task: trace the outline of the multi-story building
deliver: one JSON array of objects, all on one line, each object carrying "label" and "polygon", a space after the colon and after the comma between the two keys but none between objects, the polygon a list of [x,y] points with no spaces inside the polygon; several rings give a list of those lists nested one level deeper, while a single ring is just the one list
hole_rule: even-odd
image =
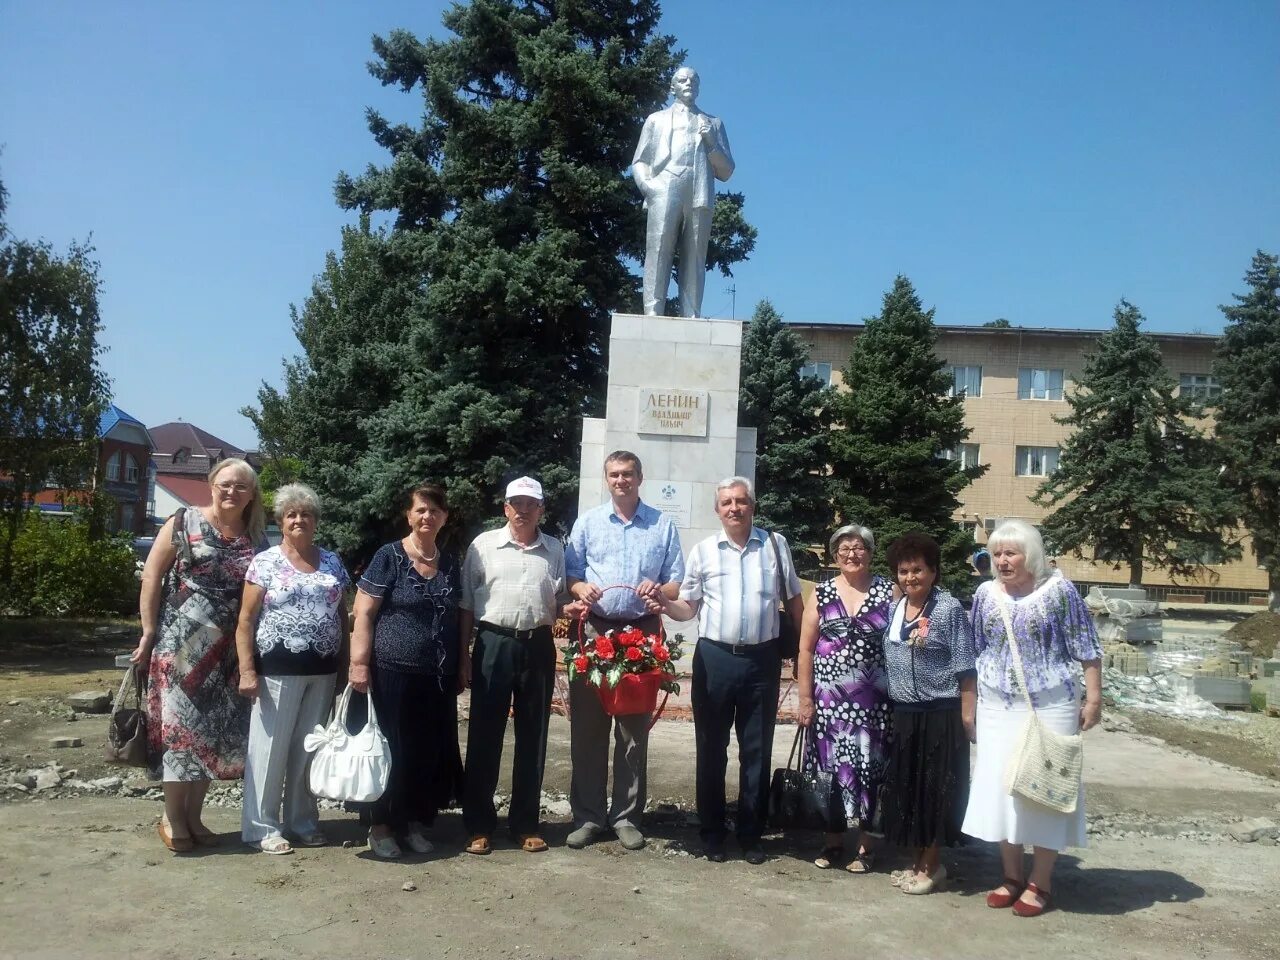
[{"label": "multi-story building", "polygon": [[157,444],[154,457],[157,467],[155,508],[157,522],[161,522],[181,507],[210,505],[212,498],[207,476],[214,465],[227,458],[246,458],[245,451],[187,422],[175,421],[152,427],[150,432]]},{"label": "multi-story building", "polygon": [[[979,544],[1001,519],[1018,517],[1036,525],[1049,511],[1033,503],[1030,497],[1055,467],[1069,428],[1052,419],[1070,412],[1065,398],[1104,331],[1075,329],[1030,329],[939,325],[938,353],[951,369],[954,390],[965,395],[966,424],[972,432],[967,442],[947,455],[989,466],[985,474],[961,492],[956,521],[972,527]],[[1172,581],[1163,569],[1144,570],[1144,584],[1158,593],[1188,593],[1214,600],[1242,600],[1266,595],[1267,577],[1252,558],[1247,540],[1242,561],[1211,566],[1199,579]],[[1215,336],[1154,333],[1166,365],[1184,390],[1207,400],[1221,389],[1211,374]],[[862,324],[796,324],[790,325],[808,345],[811,363],[806,371],[837,387]],[[1076,560],[1066,555],[1057,561],[1071,579],[1085,583],[1120,584],[1128,580],[1127,566],[1117,570],[1107,563]]]}]

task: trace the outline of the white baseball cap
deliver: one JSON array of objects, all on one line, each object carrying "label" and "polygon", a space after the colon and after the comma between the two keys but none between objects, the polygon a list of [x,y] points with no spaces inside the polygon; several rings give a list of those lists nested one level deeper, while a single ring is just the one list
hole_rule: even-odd
[{"label": "white baseball cap", "polygon": [[527,476],[523,476],[511,481],[507,486],[504,499],[508,501],[521,496],[533,498],[541,502],[543,498],[543,489],[541,484],[536,480]]}]

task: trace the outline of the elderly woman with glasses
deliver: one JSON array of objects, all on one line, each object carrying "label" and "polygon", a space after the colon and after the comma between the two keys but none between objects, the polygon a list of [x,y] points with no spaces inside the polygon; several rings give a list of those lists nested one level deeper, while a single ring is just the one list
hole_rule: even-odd
[{"label": "elderly woman with glasses", "polygon": [[158,532],[143,571],[140,601],[142,637],[130,660],[138,665],[149,663],[148,708],[148,759],[152,774],[163,780],[165,811],[157,826],[160,839],[174,853],[217,844],[218,838],[202,823],[203,802],[211,779],[238,780],[243,772],[249,717],[248,703],[237,694],[235,633],[246,571],[255,553],[266,547],[264,517],[256,474],[246,461],[233,457],[217,463],[209,474],[211,505],[186,507],[177,511]]},{"label": "elderly woman with glasses", "polygon": [[870,829],[876,817],[879,791],[885,774],[892,724],[884,657],[884,634],[895,589],[888,579],[870,572],[875,536],[867,527],[852,524],[840,527],[829,540],[829,550],[839,570],[836,576],[818,585],[807,602],[802,620],[797,674],[799,693],[799,723],[808,727],[805,768],[830,773],[833,786],[829,804],[827,837],[815,865],[826,870],[844,859],[843,835],[851,825],[859,830],[857,852],[845,869],[861,875],[871,871],[875,854]]},{"label": "elderly woman with glasses", "polygon": [[237,636],[240,675],[239,692],[253,702],[244,781],[242,840],[267,854],[291,854],[291,841],[304,846],[321,846],[327,841],[319,827],[317,806],[305,780],[308,757],[303,738],[325,719],[332,702],[340,647],[349,627],[343,592],[351,581],[339,557],[313,542],[320,513],[320,500],[310,487],[292,483],[277,490],[273,509],[284,538],[280,544],[256,555],[248,568]]}]

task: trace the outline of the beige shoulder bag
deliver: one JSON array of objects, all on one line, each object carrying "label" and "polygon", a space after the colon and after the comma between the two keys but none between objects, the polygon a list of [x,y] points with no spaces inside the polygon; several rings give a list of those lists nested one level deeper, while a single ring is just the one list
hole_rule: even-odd
[{"label": "beige shoulder bag", "polygon": [[1075,813],[1083,771],[1083,741],[1081,735],[1062,735],[1050,730],[1040,721],[1027,687],[1025,675],[1008,608],[1010,601],[1002,599],[997,592],[994,599],[1001,612],[1018,680],[1030,711],[1014,753],[1009,759],[1005,771],[1005,787],[1008,792],[1065,814]]}]

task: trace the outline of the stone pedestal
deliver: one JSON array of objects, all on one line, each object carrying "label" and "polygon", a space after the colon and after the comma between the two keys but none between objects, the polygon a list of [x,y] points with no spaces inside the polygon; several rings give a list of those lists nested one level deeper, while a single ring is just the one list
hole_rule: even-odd
[{"label": "stone pedestal", "polygon": [[738,408],[742,323],[737,321],[614,314],[611,327],[606,415],[602,418],[583,418],[579,512],[584,512],[609,499],[603,480],[603,458],[613,450],[628,449],[641,458],[644,475],[641,499],[673,517],[686,555],[696,542],[722,529],[714,511],[715,486],[724,478],[738,474],[754,481],[756,429],[738,427]]}]

